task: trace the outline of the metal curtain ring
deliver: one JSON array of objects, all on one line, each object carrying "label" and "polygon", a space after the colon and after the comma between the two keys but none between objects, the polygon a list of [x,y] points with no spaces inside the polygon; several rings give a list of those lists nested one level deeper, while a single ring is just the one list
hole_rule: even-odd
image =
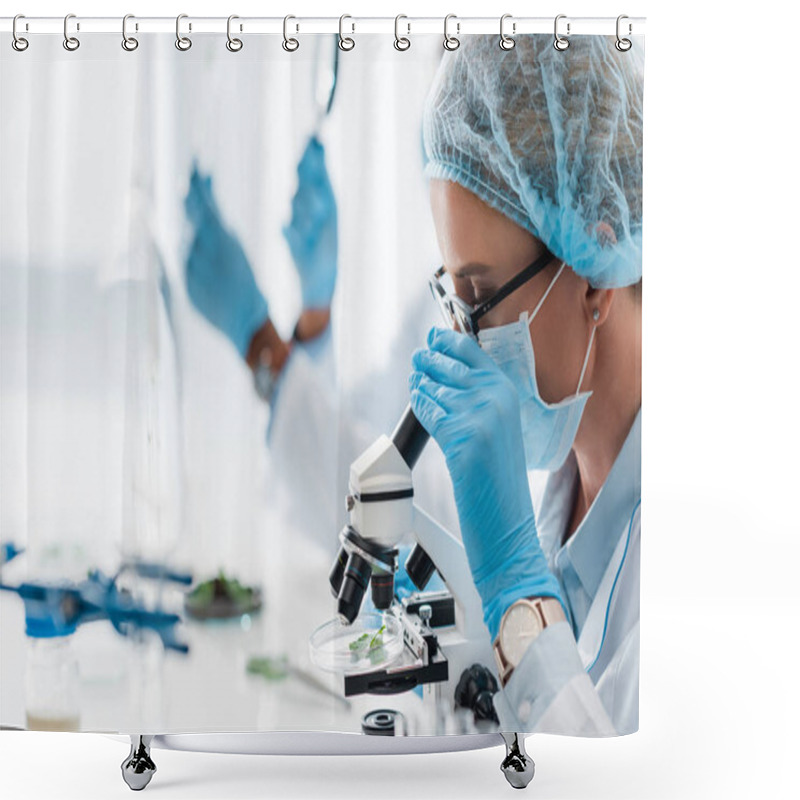
[{"label": "metal curtain ring", "polygon": [[[460,45],[460,40],[455,36],[450,36],[448,30],[449,19],[457,19],[456,14],[449,14],[445,17],[444,24],[444,38],[443,45],[446,50],[451,51],[457,50]],[[456,33],[460,33],[460,23],[456,22]]]},{"label": "metal curtain ring", "polygon": [[128,14],[123,17],[122,28],[122,41],[121,45],[123,49],[129,52],[135,51],[138,47],[139,43],[137,39],[127,35],[127,20],[135,17],[131,14]]},{"label": "metal curtain ring", "polygon": [[13,18],[12,29],[12,48],[18,52],[23,52],[28,48],[29,44],[28,40],[18,35],[17,30],[17,20],[25,18],[24,15],[18,14]]},{"label": "metal curtain ring", "polygon": [[[504,27],[505,20],[512,18],[512,14],[503,14],[500,20],[500,38],[499,45],[501,49],[506,51],[514,48],[515,44],[515,40],[511,37],[505,34]],[[516,27],[515,23],[512,23],[512,33],[516,33]]]},{"label": "metal curtain ring", "polygon": [[[176,19],[176,38],[175,47],[181,51],[186,51],[192,47],[192,40],[188,37],[181,35],[180,28],[180,23],[182,19],[188,18],[188,14],[179,14]],[[188,29],[191,31],[191,24]]]},{"label": "metal curtain ring", "polygon": [[[338,45],[341,50],[346,51],[352,50],[355,46],[355,42],[353,38],[343,36],[343,24],[345,19],[352,19],[351,15],[345,14],[340,17],[339,24],[339,38]],[[351,23],[352,28],[351,32],[355,32],[355,24]]]},{"label": "metal curtain ring", "polygon": [[235,19],[239,19],[238,15],[232,15],[228,17],[227,24],[227,37],[226,48],[231,52],[238,52],[243,48],[243,43],[241,39],[232,37],[231,34],[231,22]]},{"label": "metal curtain ring", "polygon": [[287,32],[289,19],[290,21],[296,18],[292,15],[288,15],[284,18],[283,27],[283,41],[282,46],[285,51],[289,52],[293,52],[299,48],[300,44],[297,38],[288,37]]},{"label": "metal curtain ring", "polygon": [[[399,21],[402,19],[407,19],[406,15],[402,14],[395,17],[395,36],[394,47],[399,51],[405,51],[409,49],[411,45],[411,40],[407,37],[399,37]],[[410,23],[406,23],[407,25],[408,32],[410,35]]]},{"label": "metal curtain ring", "polygon": [[[561,36],[558,29],[559,20],[568,18],[565,14],[560,14],[555,17],[554,28],[554,46],[557,51],[565,51],[569,46],[569,42],[568,38]],[[567,21],[567,37],[570,33],[570,23]]]},{"label": "metal curtain ring", "polygon": [[[616,39],[615,46],[618,51],[625,52],[631,49],[632,43],[630,39],[626,38],[621,38],[620,33],[620,24],[623,19],[628,19],[627,15],[621,15],[617,18],[616,29]],[[630,35],[632,31],[632,27],[629,21],[628,26],[628,34]]]},{"label": "metal curtain ring", "polygon": [[70,13],[65,16],[64,21],[64,37],[63,46],[67,51],[76,51],[80,45],[80,41],[75,37],[69,36],[68,29],[68,22],[70,18],[76,18],[75,14]]}]

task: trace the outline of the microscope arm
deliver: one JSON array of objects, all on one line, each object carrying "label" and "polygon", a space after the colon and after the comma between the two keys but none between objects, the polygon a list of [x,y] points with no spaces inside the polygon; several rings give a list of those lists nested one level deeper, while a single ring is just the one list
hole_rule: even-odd
[{"label": "microscope arm", "polygon": [[[349,523],[340,535],[341,545],[329,577],[332,590],[337,599],[337,612],[344,622],[351,624],[359,612],[364,594],[371,583],[374,606],[379,609],[387,609],[392,601],[392,586],[398,543],[413,534],[424,553],[414,550],[405,567],[416,586],[424,586],[434,567],[439,571],[455,600],[458,627],[469,639],[490,640],[483,621],[482,604],[473,582],[463,543],[413,503],[412,470],[430,437],[408,406],[391,437],[382,435],[351,464],[347,505],[350,516]],[[410,562],[418,552],[420,565],[412,566]]]},{"label": "microscope arm", "polygon": [[488,639],[489,635],[483,622],[483,614],[481,600],[473,581],[465,550],[461,541],[454,536],[415,504],[413,508],[413,530],[417,540],[431,559],[448,587],[461,611],[463,631],[466,636],[471,637]]}]

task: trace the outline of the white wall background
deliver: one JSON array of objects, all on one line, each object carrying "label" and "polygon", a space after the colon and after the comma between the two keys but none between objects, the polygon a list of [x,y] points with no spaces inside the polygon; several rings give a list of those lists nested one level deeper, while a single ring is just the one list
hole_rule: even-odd
[{"label": "white wall background", "polygon": [[[800,439],[794,389],[797,384],[796,324],[800,274],[796,245],[798,163],[793,82],[798,70],[792,40],[800,22],[796,8],[774,2],[698,4],[683,1],[623,7],[607,2],[572,1],[569,6],[512,2],[501,8],[464,0],[457,5],[431,0],[380,9],[385,14],[498,16],[502,13],[587,16],[646,15],[646,160],[644,429],[641,732],[625,739],[595,742],[554,737],[529,738],[538,773],[527,793],[541,798],[574,797],[652,798],[796,796],[797,723],[800,707],[796,670],[800,525],[793,502],[800,473],[796,460]],[[500,797],[510,792],[497,768],[502,754],[497,749],[479,753],[394,758],[306,759],[235,757],[156,752],[159,772],[148,790],[164,798],[349,797],[379,792],[385,797]],[[117,742],[78,734],[2,733],[0,784],[8,797],[108,797],[126,792],[117,767],[126,753]],[[80,9],[49,1],[19,11],[54,16],[74,10],[86,15],[264,14],[376,14],[374,2],[352,0],[346,8],[309,0],[278,8],[241,0],[235,8],[197,0],[191,8],[150,0],[129,6],[85,0]]]},{"label": "white wall background", "polygon": [[[29,52],[2,51],[2,88],[9,111],[3,127],[2,271],[0,317],[3,371],[0,377],[3,500],[0,521],[4,536],[25,547],[35,575],[44,560],[63,575],[63,550],[76,552],[73,577],[82,577],[88,562],[114,570],[120,552],[146,558],[176,557],[197,576],[215,574],[219,567],[250,581],[262,579],[260,544],[279,526],[255,521],[256,507],[270,494],[263,468],[265,409],[253,392],[250,372],[223,336],[206,322],[187,299],[184,271],[191,233],[183,206],[193,162],[210,177],[224,225],[239,239],[270,305],[270,317],[287,340],[300,310],[299,282],[280,228],[289,220],[298,160],[314,128],[313,76],[319,36],[295,53],[284,53],[273,37],[252,37],[241,54],[228,54],[222,35],[198,37],[187,54],[176,51],[173,33],[159,33],[135,54],[124,53],[117,37],[104,35],[74,53],[65,53],[60,35],[41,37]],[[357,416],[367,432],[364,443],[341,459],[346,466],[380,431],[391,429],[407,400],[406,378],[412,353],[438,315],[426,282],[439,260],[422,172],[421,109],[441,54],[438,36],[428,36],[409,54],[397,53],[385,36],[360,36],[360,48],[341,59],[335,105],[321,132],[338,206],[339,266],[332,325],[343,418],[331,407],[325,433]],[[294,530],[338,531],[343,513],[331,513],[321,521],[292,519]],[[324,475],[320,495],[343,485],[333,470]],[[336,393],[332,375],[316,382],[323,396]],[[288,454],[277,449],[277,472],[284,470]],[[342,510],[339,490],[325,507]]]}]

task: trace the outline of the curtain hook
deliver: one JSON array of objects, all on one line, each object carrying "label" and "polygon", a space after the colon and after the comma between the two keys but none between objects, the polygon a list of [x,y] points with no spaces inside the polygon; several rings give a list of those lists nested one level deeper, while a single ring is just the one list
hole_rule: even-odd
[{"label": "curtain hook", "polygon": [[[512,19],[512,14],[503,14],[500,20],[500,38],[499,45],[502,50],[507,51],[513,49],[515,45],[515,39],[505,34],[504,29],[504,24],[506,19]],[[516,23],[512,21],[512,33],[516,33]]]},{"label": "curtain hook", "polygon": [[[346,51],[352,50],[355,46],[355,42],[353,38],[343,36],[343,24],[345,19],[352,19],[351,15],[345,14],[340,17],[339,24],[339,40],[338,45],[341,50]],[[355,31],[355,23],[351,23],[353,34]]]},{"label": "curtain hook", "polygon": [[12,31],[12,48],[18,52],[23,52],[28,48],[29,44],[28,40],[26,38],[20,37],[17,31],[17,23],[19,19],[25,19],[25,15],[18,14],[13,18]]},{"label": "curtain hook", "polygon": [[[289,52],[293,52],[299,48],[300,44],[297,38],[292,37],[290,38],[287,33],[289,20],[293,20],[297,18],[292,15],[288,15],[284,18],[283,27],[283,39],[282,46],[285,51]],[[299,30],[299,24],[296,29]]]},{"label": "curtain hook", "polygon": [[[617,18],[616,29],[616,39],[615,46],[618,51],[625,52],[631,49],[632,43],[630,39],[626,38],[621,38],[620,33],[620,24],[623,19],[630,19],[625,15],[621,15]],[[631,35],[632,31],[632,26],[630,22],[628,22],[628,35]]]},{"label": "curtain hook", "polygon": [[[133,14],[128,14],[123,17],[122,26],[122,41],[121,45],[123,49],[129,52],[135,51],[138,47],[139,43],[137,39],[127,35],[127,21],[134,18]],[[138,31],[138,24],[136,27]]]},{"label": "curtain hook", "polygon": [[[238,15],[232,15],[228,17],[227,24],[227,37],[226,48],[231,52],[238,52],[243,48],[243,43],[241,39],[232,37],[231,32],[231,24],[234,19],[239,19]],[[242,28],[240,24],[240,32]]]},{"label": "curtain hook", "polygon": [[[180,28],[180,23],[182,19],[188,18],[188,14],[179,14],[176,19],[176,39],[175,44],[176,48],[182,51],[186,51],[192,47],[192,40],[188,37],[181,35]],[[191,24],[190,26],[190,32],[191,30]]]},{"label": "curtain hook", "polygon": [[[69,36],[68,29],[68,21],[72,18],[76,18],[75,14],[70,13],[65,16],[64,21],[64,36],[63,47],[70,52],[77,50],[80,45],[80,41],[75,37]],[[79,31],[79,25],[77,29]]]},{"label": "curtain hook", "polygon": [[[444,40],[443,45],[446,50],[451,51],[457,50],[460,45],[460,40],[455,36],[450,36],[448,30],[449,19],[457,19],[456,14],[449,14],[445,16],[444,25]],[[456,22],[456,34],[460,33],[460,23]]]},{"label": "curtain hook", "polygon": [[[402,18],[407,20],[407,15],[401,14],[395,18],[395,36],[394,47],[399,51],[405,51],[409,49],[411,45],[411,40],[407,37],[399,37],[399,22]],[[410,23],[407,22],[407,33],[410,34]]]},{"label": "curtain hook", "polygon": [[[554,36],[555,34],[554,45],[555,49],[559,51],[565,51],[569,46],[569,42],[568,38],[561,36],[558,29],[559,25],[559,20],[563,19],[567,19],[567,15],[560,14],[555,17],[554,28]],[[567,37],[570,33],[570,24],[568,20],[567,25]]]}]

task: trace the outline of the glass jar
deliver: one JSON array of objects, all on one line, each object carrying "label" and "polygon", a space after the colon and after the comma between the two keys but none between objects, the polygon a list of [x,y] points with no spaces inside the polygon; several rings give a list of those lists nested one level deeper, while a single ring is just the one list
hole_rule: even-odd
[{"label": "glass jar", "polygon": [[73,645],[74,635],[40,637],[26,636],[26,657],[25,690],[27,729],[47,731],[76,731],[80,729],[80,715],[78,697],[78,664]]}]

